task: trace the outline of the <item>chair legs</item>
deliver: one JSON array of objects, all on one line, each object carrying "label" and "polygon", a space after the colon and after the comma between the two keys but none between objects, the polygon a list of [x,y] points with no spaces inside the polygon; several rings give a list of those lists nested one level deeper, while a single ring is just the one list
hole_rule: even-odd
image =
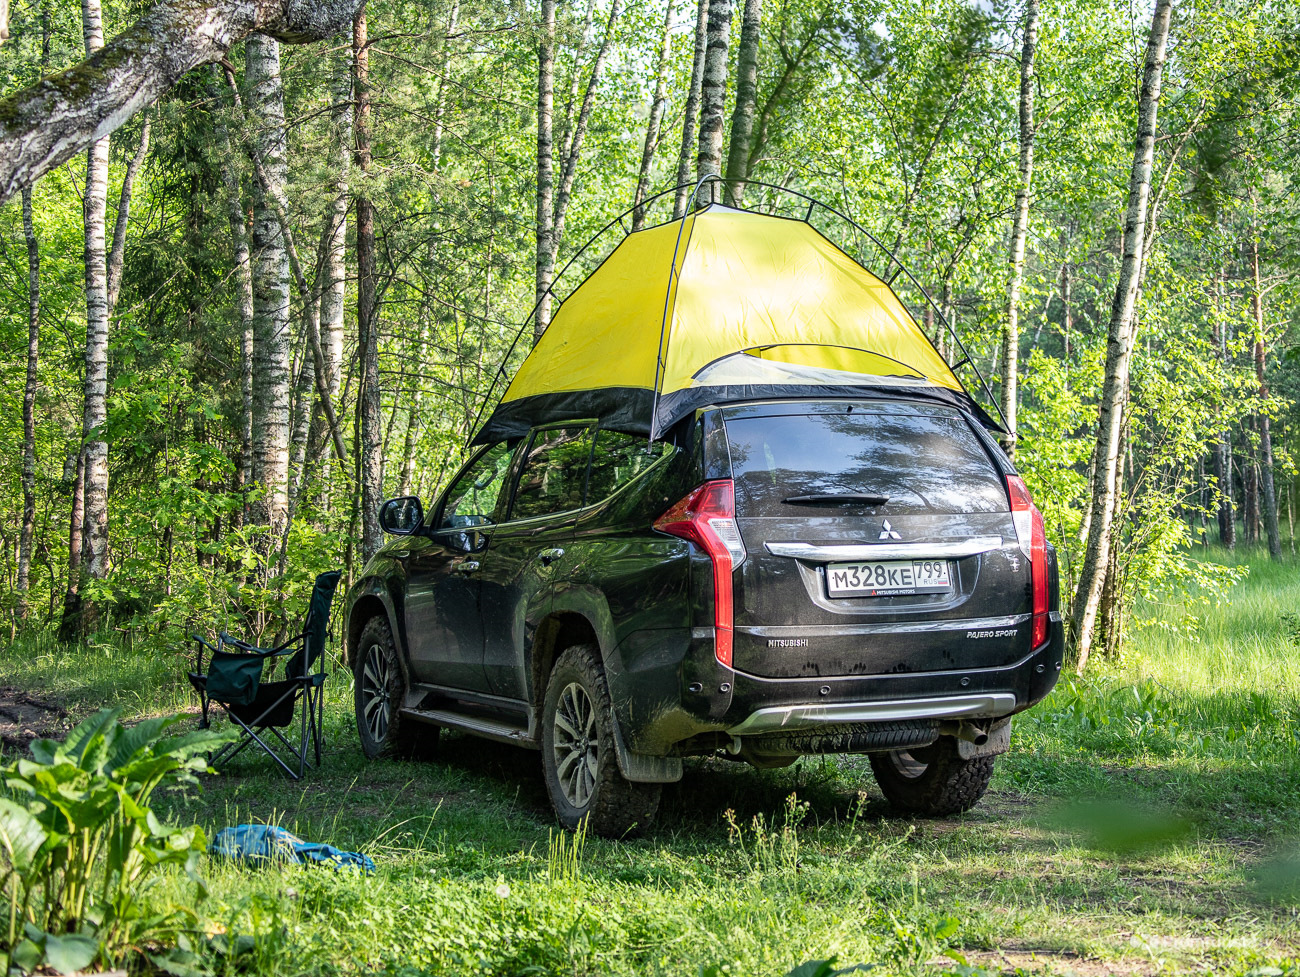
[{"label": "chair legs", "polygon": [[[256,744],[271,758],[290,779],[297,781],[303,776],[309,761],[309,755],[314,752],[316,767],[321,766],[322,744],[320,725],[323,718],[322,689],[308,686],[286,692],[272,703],[254,720],[249,722],[227,707],[227,715],[244,732],[239,740],[224,747],[212,756],[210,761],[214,767],[229,762],[251,744]],[[283,704],[288,696],[301,697],[303,701],[299,704],[298,743],[294,744],[276,727],[266,722],[269,715]],[[290,759],[288,763],[280,754],[276,741]],[[203,724],[207,722],[205,700]],[[296,760],[297,771],[290,764]]]}]

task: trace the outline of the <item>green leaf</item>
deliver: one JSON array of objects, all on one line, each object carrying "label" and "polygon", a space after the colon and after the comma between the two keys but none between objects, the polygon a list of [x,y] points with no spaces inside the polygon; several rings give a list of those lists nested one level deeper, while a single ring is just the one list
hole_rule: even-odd
[{"label": "green leaf", "polygon": [[39,852],[48,837],[47,831],[27,809],[7,799],[0,799],[0,842],[14,869],[21,873],[31,872]]},{"label": "green leaf", "polygon": [[98,712],[77,725],[69,734],[58,751],[58,755],[70,759],[84,770],[98,770],[107,756],[109,733],[117,722],[120,713],[119,709],[106,708]]},{"label": "green leaf", "polygon": [[43,957],[43,952],[41,947],[30,939],[25,937],[11,952],[11,961],[22,973],[29,973],[37,968],[41,964]]},{"label": "green leaf", "polygon": [[78,934],[62,936],[47,934],[45,938],[45,962],[61,974],[70,974],[81,970],[90,965],[99,952],[99,942],[91,938]]}]

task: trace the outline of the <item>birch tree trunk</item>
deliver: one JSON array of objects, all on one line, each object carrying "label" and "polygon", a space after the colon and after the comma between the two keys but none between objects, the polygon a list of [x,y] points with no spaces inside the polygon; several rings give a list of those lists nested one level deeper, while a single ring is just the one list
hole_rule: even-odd
[{"label": "birch tree trunk", "polygon": [[[106,264],[105,233],[109,159],[109,140],[107,135],[92,144],[87,153],[86,187],[83,199],[84,235],[84,288],[87,316],[84,368],[82,497],[83,501],[81,562],[78,585],[89,579],[104,579],[110,568],[108,545],[108,446],[102,430],[107,418],[107,365],[109,309]],[[92,54],[105,46],[100,0],[82,0],[83,31],[87,53]],[[75,632],[84,635],[93,630],[98,618],[97,607],[83,598],[79,604]]]},{"label": "birch tree trunk", "polygon": [[665,12],[656,66],[655,88],[648,119],[642,157],[633,201],[635,208],[632,221],[632,231],[637,231],[645,224],[646,212],[641,205],[648,193],[653,162],[660,138],[660,128],[667,100],[666,95],[667,72],[671,38],[670,29],[675,0],[665,0]]},{"label": "birch tree trunk", "polygon": [[1282,553],[1273,468],[1273,455],[1270,422],[1266,405],[1269,395],[1266,368],[1266,330],[1260,272],[1258,230],[1252,228],[1251,244],[1252,275],[1253,279],[1252,306],[1255,327],[1254,346],[1254,360],[1261,409],[1257,417],[1257,429],[1259,437],[1260,491],[1260,504],[1270,557],[1280,560]]},{"label": "birch tree trunk", "polygon": [[537,156],[535,280],[537,304],[534,321],[534,335],[539,338],[549,325],[552,304],[549,290],[554,272],[552,243],[554,235],[553,218],[554,184],[553,133],[555,17],[555,0],[542,0],[538,44]]},{"label": "birch tree trunk", "polygon": [[367,10],[363,7],[355,19],[353,37],[353,84],[355,96],[355,165],[358,172],[359,185],[355,200],[356,212],[356,244],[358,267],[358,349],[360,376],[357,404],[359,441],[357,455],[363,563],[369,560],[382,544],[382,531],[377,520],[383,492],[381,477],[383,437],[378,369],[379,338],[373,205],[369,197],[368,176],[371,164],[370,130],[371,106],[368,66]]},{"label": "birch tree trunk", "polygon": [[1083,674],[1090,653],[1106,571],[1109,562],[1119,463],[1123,453],[1121,432],[1133,343],[1133,319],[1144,248],[1158,109],[1173,0],[1156,0],[1146,52],[1123,241],[1123,256],[1109,323],[1106,366],[1097,428],[1097,465],[1092,503],[1092,516],[1074,604],[1073,633],[1078,673]]},{"label": "birch tree trunk", "polygon": [[29,336],[23,404],[23,452],[21,476],[23,503],[16,585],[16,598],[15,616],[20,623],[26,619],[30,569],[35,523],[35,420],[34,409],[38,383],[40,316],[40,260],[39,243],[34,230],[31,187],[22,190],[22,217],[28,260],[28,314]]},{"label": "birch tree trunk", "polygon": [[698,0],[691,80],[684,111],[681,145],[676,176],[677,190],[674,203],[674,219],[679,219],[684,215],[691,190],[689,184],[691,177],[693,160],[697,152],[697,122],[701,98],[708,39],[707,26],[710,0]]},{"label": "birch tree trunk", "polygon": [[709,0],[707,43],[702,87],[700,128],[696,164],[696,179],[702,179],[708,175],[719,175],[721,171],[721,156],[727,76],[729,33],[732,13],[731,0]]},{"label": "birch tree trunk", "polygon": [[282,537],[287,521],[292,366],[290,340],[290,271],[283,230],[276,213],[275,201],[287,181],[285,121],[278,40],[260,34],[250,37],[246,45],[246,98],[249,114],[256,127],[254,156],[268,184],[255,183],[253,198],[253,253],[252,276],[253,310],[253,485],[262,491],[250,506],[250,522],[268,528],[265,553]]},{"label": "birch tree trunk", "polygon": [[758,60],[761,37],[762,0],[745,0],[739,48],[737,54],[737,71],[736,98],[731,121],[725,180],[735,206],[742,206],[750,162],[757,93]]},{"label": "birch tree trunk", "polygon": [[1003,333],[1002,354],[1003,375],[1001,406],[1007,429],[1003,442],[1007,455],[1014,459],[1017,446],[1018,365],[1019,351],[1019,314],[1024,268],[1034,161],[1034,135],[1035,53],[1039,24],[1038,0],[1026,0],[1023,42],[1020,67],[1019,126],[1019,165],[1010,250],[1010,275],[1008,289],[1007,318]]},{"label": "birch tree trunk", "polygon": [[[81,557],[83,548],[84,481],[85,452],[79,447],[72,465],[72,498],[69,525],[68,551],[69,555],[69,574],[63,602],[62,615],[58,633],[58,641],[66,643],[77,640],[81,603],[80,589],[81,569]],[[67,466],[65,466],[65,480],[67,477]]]}]

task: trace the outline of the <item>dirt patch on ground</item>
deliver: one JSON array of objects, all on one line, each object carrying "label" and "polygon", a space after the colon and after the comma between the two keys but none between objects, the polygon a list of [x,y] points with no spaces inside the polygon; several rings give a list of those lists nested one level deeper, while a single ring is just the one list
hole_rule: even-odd
[{"label": "dirt patch on ground", "polygon": [[35,738],[61,738],[71,726],[67,711],[59,702],[39,697],[13,687],[0,687],[0,741],[6,751],[25,751]]}]

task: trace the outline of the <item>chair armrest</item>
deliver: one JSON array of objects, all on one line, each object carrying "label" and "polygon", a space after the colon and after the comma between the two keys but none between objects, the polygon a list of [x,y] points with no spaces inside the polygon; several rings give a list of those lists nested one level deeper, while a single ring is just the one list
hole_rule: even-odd
[{"label": "chair armrest", "polygon": [[225,632],[219,633],[219,646],[230,645],[247,652],[265,655],[272,653],[268,650],[234,637]]},{"label": "chair armrest", "polygon": [[190,637],[196,642],[198,646],[196,650],[195,669],[196,672],[202,674],[202,659],[203,649],[206,648],[211,652],[215,652],[216,648],[204,639],[199,634],[192,634]]}]

